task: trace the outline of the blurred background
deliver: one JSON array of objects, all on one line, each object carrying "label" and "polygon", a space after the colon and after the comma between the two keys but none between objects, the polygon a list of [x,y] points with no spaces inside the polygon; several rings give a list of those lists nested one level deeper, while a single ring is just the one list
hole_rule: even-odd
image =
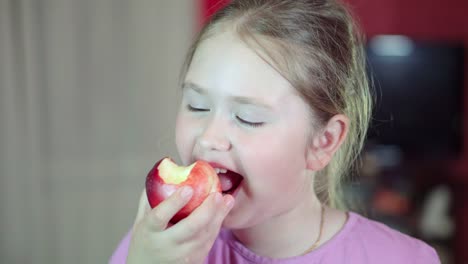
[{"label": "blurred background", "polygon": [[[176,156],[173,134],[174,120],[179,98],[178,77],[183,58],[193,36],[203,22],[224,3],[214,0],[134,0],[0,0],[0,263],[106,263],[118,243],[132,224],[145,176],[155,160],[165,155]],[[468,263],[468,184],[468,124],[466,120],[468,96],[468,55],[468,2],[464,0],[346,0],[360,22],[367,39],[368,68],[375,87],[376,107],[368,142],[362,156],[361,172],[349,181],[347,190],[358,206],[358,212],[422,239],[436,248],[444,263]]]},{"label": "blurred background", "polygon": [[177,82],[184,55],[196,29],[196,1],[112,0],[0,0],[0,215],[0,263],[106,263],[121,238],[131,227],[146,175],[156,159],[164,155],[176,156],[173,136],[174,120],[179,98]]}]

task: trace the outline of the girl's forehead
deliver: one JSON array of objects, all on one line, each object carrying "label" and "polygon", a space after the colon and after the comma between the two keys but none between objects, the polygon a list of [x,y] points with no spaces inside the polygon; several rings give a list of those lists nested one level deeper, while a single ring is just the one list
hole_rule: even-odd
[{"label": "girl's forehead", "polygon": [[213,36],[203,41],[197,48],[185,78],[185,83],[189,83],[206,89],[208,93],[225,93],[233,96],[254,97],[258,97],[273,101],[277,101],[283,98],[296,95],[295,90],[287,80],[282,76],[269,64],[253,50],[249,47],[234,34],[230,32],[224,32]]}]

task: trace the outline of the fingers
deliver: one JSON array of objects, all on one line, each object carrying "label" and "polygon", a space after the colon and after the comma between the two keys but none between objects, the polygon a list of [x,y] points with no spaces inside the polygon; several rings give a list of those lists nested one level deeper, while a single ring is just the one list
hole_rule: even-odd
[{"label": "fingers", "polygon": [[[217,194],[215,198],[216,207],[214,210],[214,215],[210,218],[207,219],[208,223],[212,226],[213,225],[217,227],[217,226],[221,226],[222,223],[224,219],[232,208],[234,202],[234,198],[230,195],[228,195],[222,196],[221,194]],[[217,200],[217,199],[221,199],[222,200]]]},{"label": "fingers", "polygon": [[183,241],[201,232],[212,232],[215,236],[219,230],[224,219],[232,208],[234,204],[234,198],[230,195],[225,195],[224,197],[219,193],[213,193],[195,210],[186,218],[182,220],[176,225],[167,230],[172,233],[173,237],[176,241]]},{"label": "fingers", "polygon": [[153,231],[159,231],[164,230],[167,226],[172,217],[185,206],[190,199],[193,193],[192,188],[185,186],[175,192],[165,200],[149,212],[146,218],[148,228]]},{"label": "fingers", "polygon": [[217,214],[217,219],[216,217],[215,222],[219,224],[220,227],[225,218],[231,210],[234,205],[235,200],[234,199],[232,195],[224,195],[223,198],[223,208],[224,210],[220,213]]}]

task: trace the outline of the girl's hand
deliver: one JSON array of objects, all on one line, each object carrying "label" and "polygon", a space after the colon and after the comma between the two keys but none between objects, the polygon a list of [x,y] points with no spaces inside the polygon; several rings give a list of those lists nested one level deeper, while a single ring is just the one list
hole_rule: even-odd
[{"label": "girl's hand", "polygon": [[149,263],[171,264],[174,263],[203,263],[209,252],[220,230],[223,220],[232,208],[234,201],[233,197],[229,195],[223,196],[219,193],[211,193],[204,202],[187,217],[174,225],[169,225],[170,220],[190,199],[192,195],[192,189],[189,187],[182,187],[155,208],[151,209],[147,199],[146,191],[143,191],[140,199],[138,213],[132,231],[132,238],[127,259],[127,263],[136,263],[140,264]]}]

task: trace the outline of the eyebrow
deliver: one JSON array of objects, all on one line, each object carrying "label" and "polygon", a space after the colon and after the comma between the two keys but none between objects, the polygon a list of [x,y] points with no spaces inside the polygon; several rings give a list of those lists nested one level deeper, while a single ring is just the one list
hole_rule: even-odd
[{"label": "eyebrow", "polygon": [[[273,110],[273,107],[261,101],[254,98],[242,96],[228,96],[229,99],[240,104],[244,104],[255,105],[271,110]],[[206,89],[205,89],[198,85],[194,83],[190,82],[186,82],[182,84],[182,89],[191,89],[202,95],[206,95],[207,93]]]}]

